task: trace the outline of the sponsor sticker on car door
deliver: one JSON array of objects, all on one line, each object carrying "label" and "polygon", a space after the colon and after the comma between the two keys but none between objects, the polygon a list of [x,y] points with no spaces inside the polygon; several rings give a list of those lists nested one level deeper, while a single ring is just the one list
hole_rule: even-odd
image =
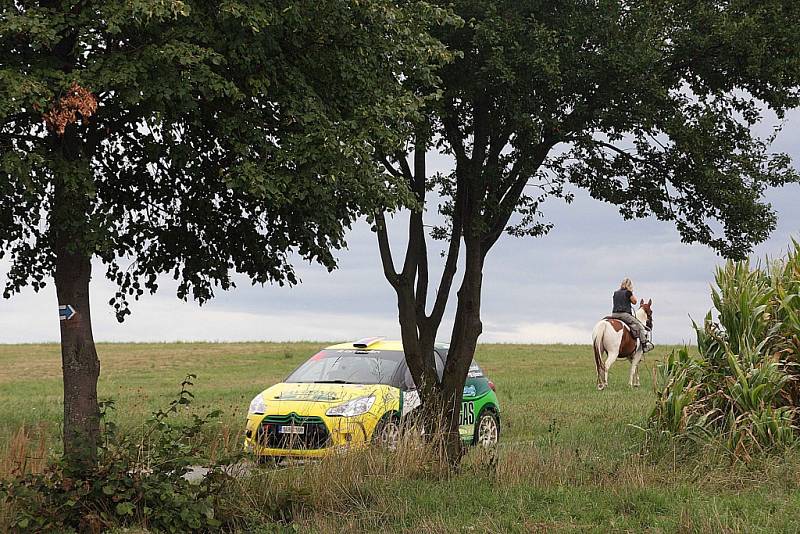
[{"label": "sponsor sticker on car door", "polygon": [[462,402],[459,423],[460,427],[462,427],[462,430],[466,428],[470,430],[470,432],[473,427],[475,422],[475,409],[473,401],[469,401],[465,402]]}]

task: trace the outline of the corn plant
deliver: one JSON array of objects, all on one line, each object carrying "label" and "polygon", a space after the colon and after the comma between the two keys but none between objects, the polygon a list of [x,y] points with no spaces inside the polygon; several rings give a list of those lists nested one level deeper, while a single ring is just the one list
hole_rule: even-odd
[{"label": "corn plant", "polygon": [[666,385],[662,391],[654,413],[658,428],[660,431],[672,434],[678,434],[686,430],[691,416],[690,410],[695,404],[700,386],[697,381],[702,363],[690,357],[688,350],[684,348],[673,352],[663,364],[658,367],[658,382]]},{"label": "corn plant", "polygon": [[648,424],[649,432],[683,441],[717,444],[737,457],[746,460],[754,454],[790,447],[797,443],[800,402],[800,243],[795,240],[785,258],[752,267],[748,261],[730,262],[716,270],[711,296],[714,309],[708,312],[701,326],[693,323],[697,336],[698,354],[694,357],[687,348],[675,351],[659,367],[657,376],[658,398]]}]

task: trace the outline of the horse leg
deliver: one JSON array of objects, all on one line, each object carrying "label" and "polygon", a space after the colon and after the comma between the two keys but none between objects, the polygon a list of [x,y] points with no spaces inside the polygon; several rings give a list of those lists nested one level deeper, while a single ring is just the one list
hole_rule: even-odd
[{"label": "horse leg", "polygon": [[638,367],[644,353],[640,350],[637,350],[633,357],[631,361],[631,365],[629,381],[629,386],[634,387],[640,387]]},{"label": "horse leg", "polygon": [[634,386],[636,387],[640,387],[640,380],[639,367],[642,358],[641,357],[639,362],[637,362],[636,369]]},{"label": "horse leg", "polygon": [[633,387],[636,367],[636,365],[632,359],[631,361],[631,365],[629,373],[629,387]]},{"label": "horse leg", "polygon": [[592,341],[597,375],[597,389],[600,390],[604,389],[605,385],[603,378],[604,374],[603,356],[606,351],[603,342],[605,323],[600,322],[596,325],[593,331]]},{"label": "horse leg", "polygon": [[599,366],[597,369],[597,389],[599,390],[603,390],[605,386],[603,379],[603,371]]},{"label": "horse leg", "polygon": [[608,383],[608,376],[611,365],[615,362],[618,357],[618,351],[609,351],[608,354],[605,365],[604,380],[604,388]]},{"label": "horse leg", "polygon": [[598,348],[595,344],[594,351],[595,349],[595,355],[597,378],[597,382],[596,386],[598,390],[603,390],[605,386],[604,379],[603,381],[604,372],[602,360],[603,352],[604,352],[602,348]]}]

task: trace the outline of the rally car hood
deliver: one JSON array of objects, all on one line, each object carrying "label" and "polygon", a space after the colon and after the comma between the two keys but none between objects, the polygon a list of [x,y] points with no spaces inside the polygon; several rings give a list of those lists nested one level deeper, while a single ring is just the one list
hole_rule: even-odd
[{"label": "rally car hood", "polygon": [[360,397],[375,396],[377,402],[385,402],[398,396],[399,390],[391,386],[379,384],[362,385],[358,384],[285,383],[279,383],[263,391],[261,395],[266,407],[266,414],[275,415],[289,414],[293,412],[299,415],[322,415],[327,409]]}]

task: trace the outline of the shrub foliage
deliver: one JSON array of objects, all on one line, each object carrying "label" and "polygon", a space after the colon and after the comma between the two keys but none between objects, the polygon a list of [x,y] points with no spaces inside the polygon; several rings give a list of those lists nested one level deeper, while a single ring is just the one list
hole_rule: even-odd
[{"label": "shrub foliage", "polygon": [[746,460],[756,453],[783,449],[796,443],[798,436],[798,416],[800,412],[800,265],[800,243],[794,241],[786,257],[752,267],[748,261],[730,262],[717,269],[712,296],[714,310],[707,314],[702,326],[695,325],[699,355],[692,355],[687,347],[674,352],[658,369],[658,400],[649,422],[650,431],[689,442],[720,444],[735,456]]},{"label": "shrub foliage", "polygon": [[[212,412],[202,417],[194,415],[188,420],[178,417],[182,407],[189,405],[194,397],[190,391],[194,375],[189,375],[182,383],[180,392],[167,409],[154,412],[139,435],[122,435],[112,422],[104,417],[104,434],[98,449],[98,460],[92,472],[74,472],[65,461],[55,462],[46,467],[42,473],[28,474],[19,473],[9,481],[0,483],[0,495],[13,510],[12,531],[99,532],[113,526],[139,525],[161,532],[180,532],[213,530],[223,525],[217,513],[219,495],[230,479],[222,470],[213,470],[199,482],[190,482],[185,476],[194,464],[208,465],[202,454],[204,431],[220,412]],[[108,402],[103,405],[104,416],[114,403]]]}]

